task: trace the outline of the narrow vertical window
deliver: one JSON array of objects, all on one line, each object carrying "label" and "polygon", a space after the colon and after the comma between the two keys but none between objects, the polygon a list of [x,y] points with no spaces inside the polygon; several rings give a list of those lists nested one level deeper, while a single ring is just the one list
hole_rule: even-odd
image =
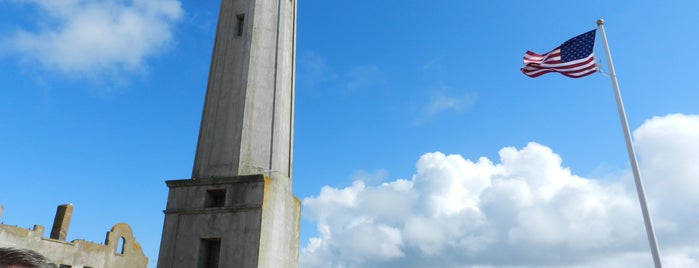
[{"label": "narrow vertical window", "polygon": [[116,253],[121,255],[124,254],[125,239],[124,237],[120,237],[118,240],[117,249],[116,248]]},{"label": "narrow vertical window", "polygon": [[244,19],[245,15],[243,14],[238,14],[237,17],[237,36],[242,36],[244,28]]},{"label": "narrow vertical window", "polygon": [[220,238],[206,238],[201,240],[199,251],[198,268],[219,268],[219,259],[221,242]]},{"label": "narrow vertical window", "polygon": [[207,190],[206,196],[205,199],[205,208],[225,207],[226,191],[225,189],[215,189],[213,190]]}]

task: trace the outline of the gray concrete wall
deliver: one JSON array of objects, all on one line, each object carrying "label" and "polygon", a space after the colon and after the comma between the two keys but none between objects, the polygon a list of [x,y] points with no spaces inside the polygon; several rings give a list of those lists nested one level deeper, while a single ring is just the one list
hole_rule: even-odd
[{"label": "gray concrete wall", "polygon": [[[296,0],[222,0],[204,108],[192,177],[196,179],[256,174],[266,174],[272,176],[277,173],[289,179],[291,175],[293,116]],[[241,36],[237,36],[238,18],[244,15],[244,28]]]},{"label": "gray concrete wall", "polygon": [[[198,267],[201,239],[220,238],[221,242],[220,267],[257,267],[264,186],[264,178],[260,176],[247,176],[233,178],[167,181],[170,190],[163,233],[168,235],[163,235],[158,264],[159,268],[187,268]],[[226,190],[225,204],[221,207],[205,208],[206,193],[210,190]]]},{"label": "gray concrete wall", "polygon": [[271,174],[268,171],[290,178],[290,154],[292,123],[293,82],[292,77],[294,66],[291,59],[294,55],[294,15],[296,2],[288,0],[256,0],[255,4],[254,23],[252,30],[252,41],[248,79],[248,94],[246,100],[246,107],[252,108],[251,112],[246,111],[243,133],[244,140],[241,157],[241,166],[240,171],[249,174]]},{"label": "gray concrete wall", "polygon": [[[158,263],[158,268],[192,268],[197,266],[202,256],[200,250],[202,239],[221,239],[220,267],[261,268],[273,268],[298,267],[298,237],[300,202],[289,193],[288,179],[277,180],[261,175],[251,175],[227,178],[168,181],[169,195]],[[226,194],[225,203],[220,207],[206,207],[206,191],[225,190]]]},{"label": "gray concrete wall", "polygon": [[[38,252],[47,257],[52,263],[69,265],[75,268],[88,267],[99,268],[143,268],[147,266],[148,259],[143,253],[141,247],[136,241],[130,227],[124,223],[118,223],[107,234],[107,238],[104,244],[93,243],[82,240],[76,240],[69,242],[44,237],[45,227],[36,224],[33,229],[26,229],[8,225],[0,224],[0,247],[28,248]],[[119,242],[123,238],[123,250],[118,248]]]},{"label": "gray concrete wall", "polygon": [[[250,48],[251,44],[250,40],[251,16],[254,7],[247,1],[222,0],[219,15],[219,19],[215,39],[211,64],[195,159],[192,178],[222,177],[237,175],[239,163],[238,157],[241,147],[242,134],[244,110],[244,101],[246,94]],[[237,21],[240,14],[244,15],[243,36],[237,36]]]},{"label": "gray concrete wall", "polygon": [[[202,258],[203,241],[221,239],[220,267],[269,268],[298,267],[300,203],[291,193],[294,93],[296,22],[297,0],[222,0],[200,130],[191,180],[168,181],[169,194],[158,265],[159,268],[196,268]],[[223,207],[207,207],[207,191],[224,190],[227,196]],[[244,17],[242,30],[237,29]]]},{"label": "gray concrete wall", "polygon": [[275,178],[265,177],[264,200],[262,214],[259,261],[258,267],[263,268],[268,268],[289,267],[293,268],[298,267],[298,253],[301,203],[297,198],[290,194],[290,180],[283,178]]}]

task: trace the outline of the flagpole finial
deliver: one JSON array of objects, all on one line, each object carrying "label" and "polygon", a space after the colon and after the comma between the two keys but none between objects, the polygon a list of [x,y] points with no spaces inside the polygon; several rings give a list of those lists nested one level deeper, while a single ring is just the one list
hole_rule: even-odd
[{"label": "flagpole finial", "polygon": [[598,27],[599,25],[603,25],[604,24],[604,20],[602,19],[598,19],[597,22]]}]

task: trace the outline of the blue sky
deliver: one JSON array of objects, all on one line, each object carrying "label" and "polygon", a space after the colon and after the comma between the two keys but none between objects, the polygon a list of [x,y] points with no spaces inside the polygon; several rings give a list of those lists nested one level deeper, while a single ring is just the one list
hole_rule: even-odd
[{"label": "blue sky", "polygon": [[[697,214],[699,185],[692,180],[699,172],[694,166],[699,152],[699,94],[695,63],[699,61],[698,4],[693,1],[635,1],[631,4],[590,1],[585,3],[497,1],[335,1],[299,0],[293,193],[304,201],[301,234],[301,267],[628,267],[652,267],[631,180],[625,148],[609,77],[598,74],[575,80],[552,73],[532,80],[519,72],[525,50],[545,53],[571,37],[595,28],[597,19],[604,18],[630,126],[634,129],[652,211],[656,217],[660,246],[671,268],[699,264]],[[118,222],[128,222],[155,268],[167,193],[165,180],[190,178],[214,37],[219,1],[146,0],[72,1],[0,0],[0,165],[3,171],[0,203],[6,208],[0,221],[28,228],[35,224],[50,226],[57,204],[72,203],[75,207],[68,238],[103,242],[104,233]],[[594,53],[604,70],[608,70],[599,35]]]}]

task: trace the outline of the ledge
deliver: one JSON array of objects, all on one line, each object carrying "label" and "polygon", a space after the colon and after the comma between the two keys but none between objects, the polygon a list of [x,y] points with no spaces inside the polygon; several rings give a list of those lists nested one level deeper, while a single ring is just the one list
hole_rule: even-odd
[{"label": "ledge", "polygon": [[265,176],[261,174],[254,175],[249,175],[229,177],[211,178],[197,178],[178,180],[170,180],[165,182],[169,188],[184,187],[195,186],[216,185],[229,184],[242,183],[246,183],[265,182]]},{"label": "ledge", "polygon": [[172,214],[214,214],[229,213],[233,213],[242,211],[257,210],[261,210],[263,205],[242,205],[240,206],[227,207],[215,208],[200,208],[178,209],[172,209],[163,211],[165,215]]}]

